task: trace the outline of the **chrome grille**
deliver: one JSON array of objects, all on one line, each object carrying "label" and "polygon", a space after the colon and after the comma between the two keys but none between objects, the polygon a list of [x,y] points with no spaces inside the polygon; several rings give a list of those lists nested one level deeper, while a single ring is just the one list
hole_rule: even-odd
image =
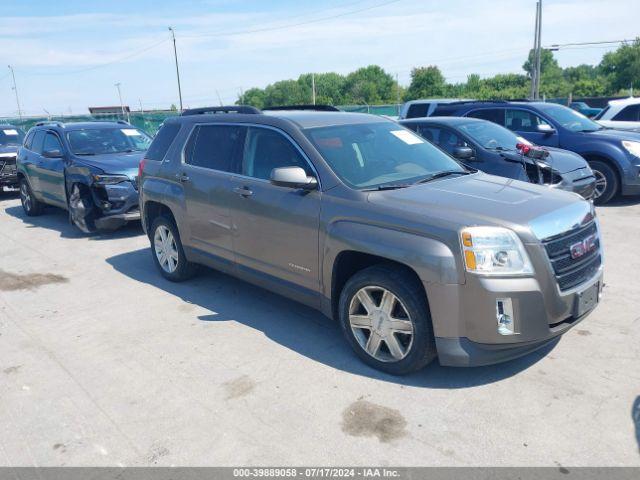
[{"label": "chrome grille", "polygon": [[[558,284],[561,292],[577,286],[589,280],[596,274],[602,263],[600,240],[595,222],[591,222],[590,224],[582,228],[547,239],[542,242],[552,266]],[[586,239],[597,234],[594,249],[577,258],[573,258],[571,251],[572,246]]]},{"label": "chrome grille", "polygon": [[16,157],[0,157],[0,177],[4,177],[15,176],[17,172],[16,163]]}]

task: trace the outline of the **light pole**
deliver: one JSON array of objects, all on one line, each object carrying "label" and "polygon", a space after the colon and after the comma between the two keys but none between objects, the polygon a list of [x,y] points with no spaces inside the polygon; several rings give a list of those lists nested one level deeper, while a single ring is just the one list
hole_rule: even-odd
[{"label": "light pole", "polygon": [[114,85],[117,88],[120,102],[121,109],[123,117],[127,116],[126,117],[128,122],[130,122],[130,119],[128,113],[125,113],[125,110],[122,98],[121,91],[121,83],[119,82]]},{"label": "light pole", "polygon": [[17,105],[18,115],[21,121],[22,121],[22,113],[20,105],[18,92],[15,77],[14,71],[11,65],[7,65],[11,73],[13,82],[13,86],[12,89],[14,90],[16,98]]},{"label": "light pole", "polygon": [[180,110],[182,113],[183,107],[183,102],[182,98],[181,87],[179,67],[177,53],[175,34],[173,29],[170,25],[168,28],[171,33],[172,37],[174,53],[175,62],[177,79],[178,87],[179,98]]}]

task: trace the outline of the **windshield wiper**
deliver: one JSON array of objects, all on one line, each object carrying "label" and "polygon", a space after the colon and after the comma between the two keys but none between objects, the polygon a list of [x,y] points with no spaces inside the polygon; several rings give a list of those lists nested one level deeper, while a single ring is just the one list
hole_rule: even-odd
[{"label": "windshield wiper", "polygon": [[468,175],[472,173],[464,170],[451,170],[449,171],[442,171],[434,174],[426,178],[424,178],[416,182],[416,184],[420,184],[429,182],[437,179],[446,177],[452,175]]},{"label": "windshield wiper", "polygon": [[382,184],[384,185],[379,185],[376,187],[368,189],[364,189],[361,191],[379,191],[392,190],[410,187],[413,184]]},{"label": "windshield wiper", "polygon": [[502,147],[503,146],[497,146],[495,147],[484,147],[487,148],[488,150],[501,151],[514,151],[514,149]]},{"label": "windshield wiper", "polygon": [[75,155],[80,156],[92,156],[97,155],[93,152],[86,152],[76,153],[74,152]]}]

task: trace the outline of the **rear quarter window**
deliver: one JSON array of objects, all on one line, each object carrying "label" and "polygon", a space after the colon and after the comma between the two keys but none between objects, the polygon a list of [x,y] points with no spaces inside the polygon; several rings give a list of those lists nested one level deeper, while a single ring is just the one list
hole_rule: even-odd
[{"label": "rear quarter window", "polygon": [[473,111],[467,114],[468,117],[477,118],[490,121],[499,125],[505,126],[505,109],[482,109]]},{"label": "rear quarter window", "polygon": [[414,104],[410,105],[408,109],[406,118],[417,118],[426,117],[427,115],[430,104],[426,103],[421,104]]},{"label": "rear quarter window", "polygon": [[145,156],[146,159],[156,161],[162,161],[166,155],[168,150],[175,139],[181,127],[181,125],[177,123],[171,123],[167,124],[163,124],[157,133],[148,150]]}]

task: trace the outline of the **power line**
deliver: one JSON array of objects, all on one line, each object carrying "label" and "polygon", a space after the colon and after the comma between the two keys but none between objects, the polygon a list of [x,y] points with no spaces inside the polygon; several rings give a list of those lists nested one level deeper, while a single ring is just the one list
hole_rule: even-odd
[{"label": "power line", "polygon": [[549,49],[553,49],[569,47],[580,46],[594,45],[611,44],[630,43],[635,40],[626,39],[624,40],[600,41],[582,42],[559,44],[555,44],[548,46],[542,48]]},{"label": "power line", "polygon": [[21,70],[23,75],[45,76],[54,75],[64,75],[81,73],[101,68],[122,62],[139,55],[156,47],[170,40],[166,37],[165,39],[133,52],[125,56],[100,64],[93,65],[85,68],[67,71],[49,72],[32,72]]},{"label": "power line", "polygon": [[292,28],[326,21],[351,15],[390,5],[401,1],[403,0],[392,0],[372,5],[367,7],[320,18],[301,22],[274,27],[267,27],[254,29],[242,30],[227,32],[217,32],[189,35],[183,35],[184,38],[218,37],[223,37],[265,32]]}]

